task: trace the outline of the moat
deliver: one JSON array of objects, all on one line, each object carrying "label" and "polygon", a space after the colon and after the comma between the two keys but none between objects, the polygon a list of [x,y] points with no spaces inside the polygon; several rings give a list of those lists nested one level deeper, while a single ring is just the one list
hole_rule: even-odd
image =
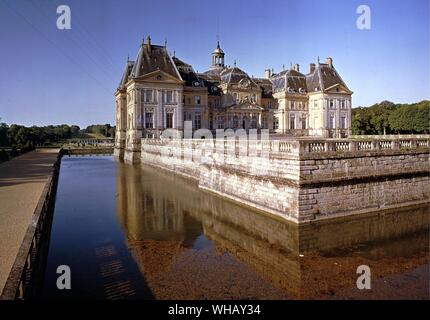
[{"label": "moat", "polygon": [[[111,156],[66,156],[62,159],[42,297],[60,299],[286,299],[406,298],[429,299],[429,220],[428,207],[419,206],[405,210],[299,225],[256,211],[199,189],[197,183],[158,169],[116,162]],[[358,265],[368,265],[372,272],[372,290],[358,290],[356,286]],[[71,290],[58,290],[56,286],[57,275],[56,270],[59,265],[68,265],[71,270]]]}]

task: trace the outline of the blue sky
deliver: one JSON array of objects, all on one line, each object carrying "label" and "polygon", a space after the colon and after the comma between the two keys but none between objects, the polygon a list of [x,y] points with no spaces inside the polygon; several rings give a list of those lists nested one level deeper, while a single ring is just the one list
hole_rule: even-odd
[{"label": "blue sky", "polygon": [[[331,56],[337,69],[353,93],[353,106],[367,106],[382,100],[398,102],[414,102],[430,98],[429,33],[429,0],[297,0],[213,1],[191,0],[184,1],[148,0],[85,1],[27,0],[0,0],[0,117],[2,122],[38,125],[68,123],[83,126],[93,123],[114,123],[114,93],[119,81],[128,55],[134,60],[143,36],[150,34],[153,43],[163,44],[167,38],[169,51],[175,50],[178,57],[190,63],[201,73],[210,66],[210,53],[215,47],[218,33],[226,56],[226,63],[232,65],[235,58],[238,66],[254,76],[262,76],[265,68],[281,69],[283,64],[300,63],[302,73],[308,70],[309,63]],[[72,12],[72,30],[58,30],[56,26],[56,7],[61,4],[69,5]],[[371,30],[359,30],[356,26],[357,6],[367,4],[371,10]]]}]

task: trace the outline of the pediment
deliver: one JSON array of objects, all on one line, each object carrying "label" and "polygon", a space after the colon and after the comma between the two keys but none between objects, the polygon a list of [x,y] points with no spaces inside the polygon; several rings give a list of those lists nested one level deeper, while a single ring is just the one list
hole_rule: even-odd
[{"label": "pediment", "polygon": [[157,70],[152,72],[151,72],[137,78],[137,80],[143,81],[154,82],[169,83],[178,84],[182,84],[183,82],[184,81],[171,75],[161,70]]},{"label": "pediment", "polygon": [[336,84],[332,86],[325,89],[324,92],[329,93],[333,93],[348,94],[352,94],[352,90],[351,92],[345,85],[341,84]]}]

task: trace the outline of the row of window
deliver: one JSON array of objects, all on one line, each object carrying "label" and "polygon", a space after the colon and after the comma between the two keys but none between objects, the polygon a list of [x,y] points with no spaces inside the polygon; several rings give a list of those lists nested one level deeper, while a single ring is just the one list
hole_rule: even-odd
[{"label": "row of window", "polygon": [[[196,129],[200,129],[201,127],[201,116],[200,112],[195,112],[194,115],[194,119],[193,128]],[[183,117],[184,121],[192,121],[192,115],[193,114],[184,112]]]},{"label": "row of window", "polygon": [[214,99],[216,100],[209,100],[209,107],[219,107],[220,105],[220,100],[218,99]]},{"label": "row of window", "polygon": [[306,106],[306,104],[304,102],[290,101],[290,109],[293,110],[304,110]]},{"label": "row of window", "polygon": [[[291,115],[290,118],[290,129],[299,129],[299,127],[296,127],[296,119],[295,115]],[[307,121],[306,115],[302,115],[301,120],[301,129],[307,129],[307,128],[306,119]]]},{"label": "row of window", "polygon": [[[329,114],[328,125],[329,129],[335,129],[336,127],[335,115],[331,114],[330,116]],[[347,117],[343,115],[340,118],[340,128],[342,129],[346,129],[347,127]]]},{"label": "row of window", "polygon": [[[153,112],[145,112],[145,128],[154,128],[154,121]],[[170,113],[166,113],[166,128],[173,128],[173,113],[169,112]]]},{"label": "row of window", "polygon": [[[347,105],[346,100],[342,99],[336,99],[338,102],[338,106],[340,106],[340,109],[346,109],[347,107]],[[329,107],[330,109],[334,109],[335,107],[335,99],[329,99],[328,101]]]},{"label": "row of window", "polygon": [[[141,91],[141,101],[147,103],[156,103],[157,101],[157,91],[155,90],[150,89],[146,89]],[[175,96],[173,91],[171,90],[163,90],[162,93],[162,102],[165,103],[174,103],[175,101]]]},{"label": "row of window", "polygon": [[[339,109],[346,109],[348,108],[347,101],[349,100],[341,99],[328,99],[326,100],[328,105],[329,109],[334,109],[336,108],[335,104],[335,100],[339,101],[337,105],[341,108]],[[314,106],[315,108],[318,107],[318,101],[316,100],[314,100]]]},{"label": "row of window", "polygon": [[[201,105],[201,96],[197,95],[193,97],[194,99],[194,105]],[[192,102],[190,97],[187,97],[187,101],[184,95],[183,100],[183,104],[186,104],[191,105],[191,101]]]}]

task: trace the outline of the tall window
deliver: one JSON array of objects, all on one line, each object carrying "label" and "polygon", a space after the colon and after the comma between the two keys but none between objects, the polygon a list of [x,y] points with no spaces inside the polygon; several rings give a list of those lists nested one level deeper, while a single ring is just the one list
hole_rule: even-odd
[{"label": "tall window", "polygon": [[151,90],[145,90],[145,102],[149,103],[153,102],[153,91]]},{"label": "tall window", "polygon": [[200,105],[201,103],[201,97],[199,96],[194,96],[195,104],[196,105]]},{"label": "tall window", "polygon": [[335,100],[331,99],[329,101],[329,107],[332,108],[334,107],[334,101]]},{"label": "tall window", "polygon": [[306,120],[306,115],[302,115],[301,123],[302,127],[302,129],[307,129],[306,122],[307,118]]},{"label": "tall window", "polygon": [[276,117],[274,117],[273,124],[273,129],[275,129],[275,130],[279,128],[279,119]]},{"label": "tall window", "polygon": [[167,91],[166,92],[166,103],[172,103],[173,101],[173,92],[169,90]]},{"label": "tall window", "polygon": [[345,107],[345,100],[341,100],[341,108],[344,109]]},{"label": "tall window", "polygon": [[194,123],[195,129],[200,129],[201,127],[201,114],[198,112],[195,113]]},{"label": "tall window", "polygon": [[267,129],[268,127],[268,122],[266,117],[262,117],[262,129]]},{"label": "tall window", "polygon": [[347,128],[346,120],[346,116],[342,116],[341,119],[341,128],[343,129]]},{"label": "tall window", "polygon": [[166,128],[173,128],[173,113],[167,113],[166,116]]},{"label": "tall window", "polygon": [[290,118],[290,129],[295,129],[295,115],[291,115]]},{"label": "tall window", "polygon": [[290,104],[290,108],[293,110],[295,107],[294,101],[291,101]]},{"label": "tall window", "polygon": [[334,115],[330,115],[329,120],[329,127],[330,129],[334,129],[335,127],[335,119]]},{"label": "tall window", "polygon": [[217,118],[217,125],[218,129],[223,129],[223,125],[224,121],[223,117],[219,116]]},{"label": "tall window", "polygon": [[234,116],[233,119],[233,128],[238,128],[239,126],[239,121],[238,116]]},{"label": "tall window", "polygon": [[146,112],[145,115],[145,128],[153,128],[153,113],[151,112]]},{"label": "tall window", "polygon": [[252,129],[256,129],[258,126],[258,121],[256,116],[253,116],[251,119],[251,127]]}]

